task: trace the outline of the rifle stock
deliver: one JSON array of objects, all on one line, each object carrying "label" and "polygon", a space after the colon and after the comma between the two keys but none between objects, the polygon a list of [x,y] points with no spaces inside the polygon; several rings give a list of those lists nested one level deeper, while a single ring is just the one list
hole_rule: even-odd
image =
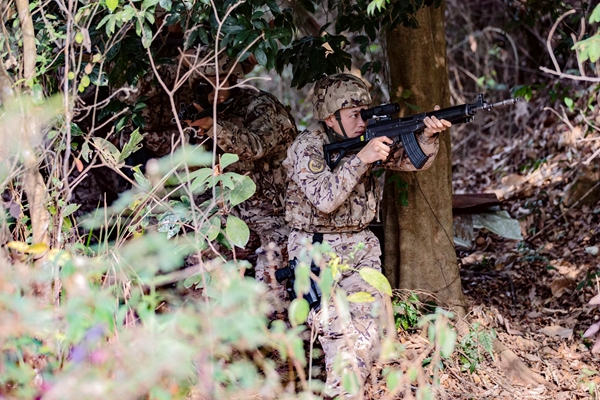
[{"label": "rifle stock", "polygon": [[[325,161],[332,171],[347,154],[360,151],[370,140],[376,137],[386,136],[396,141],[402,141],[408,158],[417,169],[421,169],[427,161],[428,157],[422,150],[415,135],[425,128],[424,119],[429,116],[434,116],[439,119],[445,119],[454,125],[471,122],[478,110],[489,110],[518,102],[518,98],[505,100],[490,104],[485,101],[480,93],[474,103],[463,104],[401,118],[393,119],[389,116],[400,109],[396,103],[375,107],[371,109],[361,111],[361,117],[365,120],[375,117],[381,117],[382,112],[386,114],[380,121],[368,124],[365,133],[361,136],[324,145]],[[333,157],[334,153],[338,156]]]}]

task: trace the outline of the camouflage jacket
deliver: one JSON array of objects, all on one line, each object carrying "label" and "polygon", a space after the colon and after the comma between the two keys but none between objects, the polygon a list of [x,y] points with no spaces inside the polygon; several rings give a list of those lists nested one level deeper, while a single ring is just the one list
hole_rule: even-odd
[{"label": "camouflage jacket", "polygon": [[[232,93],[233,101],[226,109],[218,114],[216,127],[217,145],[221,151],[239,155],[239,161],[229,166],[226,170],[251,176],[256,185],[256,192],[251,198],[239,206],[243,219],[248,221],[258,209],[263,214],[283,217],[286,180],[285,172],[282,166],[287,150],[297,136],[297,131],[293,118],[276,97],[266,92],[248,88],[241,88]],[[212,135],[212,129],[207,134]]]},{"label": "camouflage jacket", "polygon": [[[286,221],[295,229],[310,232],[330,233],[337,232],[357,232],[363,230],[377,216],[380,197],[380,189],[377,177],[372,172],[373,167],[364,163],[355,155],[345,157],[333,171],[325,164],[323,146],[328,143],[328,137],[322,125],[316,124],[300,134],[288,151],[284,166],[287,170],[288,182],[286,201]],[[408,159],[401,144],[394,147],[389,158],[382,166],[387,169],[402,171],[415,171],[416,169]],[[426,139],[421,133],[418,137],[422,150],[430,157],[423,169],[428,168],[432,163],[439,148],[439,139]]]}]

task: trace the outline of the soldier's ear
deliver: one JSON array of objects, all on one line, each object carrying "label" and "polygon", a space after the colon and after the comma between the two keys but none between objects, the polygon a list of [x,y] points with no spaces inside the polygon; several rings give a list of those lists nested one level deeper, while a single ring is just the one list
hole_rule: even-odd
[{"label": "soldier's ear", "polygon": [[331,128],[335,127],[334,126],[335,120],[335,116],[333,115],[331,115],[324,120],[324,121],[327,126]]}]

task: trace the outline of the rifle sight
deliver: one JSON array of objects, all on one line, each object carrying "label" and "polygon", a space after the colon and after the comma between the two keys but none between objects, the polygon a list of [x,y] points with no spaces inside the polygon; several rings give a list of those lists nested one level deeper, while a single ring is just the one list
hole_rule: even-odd
[{"label": "rifle sight", "polygon": [[366,109],[361,110],[361,118],[365,121],[369,120],[375,116],[390,116],[395,113],[401,109],[397,103],[389,103],[387,104],[383,104],[372,108]]}]

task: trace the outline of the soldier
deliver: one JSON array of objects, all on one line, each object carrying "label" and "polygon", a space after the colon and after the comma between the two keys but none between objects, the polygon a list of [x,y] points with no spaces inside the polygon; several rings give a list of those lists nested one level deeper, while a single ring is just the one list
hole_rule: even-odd
[{"label": "soldier", "polygon": [[[291,226],[288,249],[290,259],[298,256],[306,243],[313,242],[317,233],[345,263],[355,270],[368,267],[381,271],[380,260],[381,251],[379,241],[367,227],[378,213],[380,194],[378,180],[372,172],[374,163],[381,160],[383,168],[406,171],[417,170],[407,158],[402,145],[391,146],[392,140],[386,137],[373,138],[358,154],[345,157],[332,172],[325,162],[323,146],[336,140],[357,137],[365,132],[366,126],[360,115],[360,110],[371,104],[371,98],[365,83],[360,79],[350,74],[335,74],[320,79],[314,86],[314,115],[319,121],[300,134],[288,151],[284,166],[287,170],[288,184],[286,203],[286,219]],[[369,292],[376,300],[372,303],[350,303],[350,321],[344,324],[333,304],[327,311],[327,321],[323,320],[323,310],[311,310],[308,321],[318,332],[325,355],[327,378],[325,393],[329,396],[350,396],[341,386],[343,374],[354,373],[362,387],[377,356],[383,327],[375,313],[383,308],[381,294],[363,280],[358,273],[350,271],[343,274],[338,284],[348,295],[358,292]],[[424,169],[431,165],[439,149],[438,133],[451,126],[450,122],[433,117],[425,119],[426,129],[417,136],[422,149],[429,157]],[[360,250],[356,250],[359,243],[365,244]]]},{"label": "soldier", "polygon": [[[151,68],[142,75],[132,79],[132,83],[109,88],[104,96],[114,93],[114,105],[108,105],[119,110],[129,107],[127,122],[117,134],[108,128],[112,125],[103,124],[103,120],[97,121],[95,126],[104,125],[102,129],[95,128],[93,136],[105,137],[121,150],[130,139],[131,134],[136,128],[133,123],[135,119],[144,138],[142,142],[143,147],[132,155],[127,161],[128,166],[122,169],[123,173],[133,177],[130,166],[141,165],[142,169],[149,158],[158,158],[168,154],[183,141],[189,139],[185,129],[181,133],[174,120],[174,116],[169,96],[159,81],[159,78],[172,93],[174,105],[193,104],[195,81],[181,79],[186,71],[179,61],[180,49],[184,40],[172,37],[172,32],[168,34],[159,36],[153,45],[160,56],[156,56],[156,73]],[[71,201],[81,206],[75,215],[82,215],[92,212],[97,208],[109,205],[122,193],[130,188],[130,184],[116,171],[108,167],[95,167],[87,171],[87,176],[73,189]],[[141,103],[146,106],[132,115],[132,110]],[[78,175],[76,171],[70,179],[75,180]],[[126,71],[127,75],[134,74],[130,71]],[[88,121],[87,126],[92,124]]]},{"label": "soldier", "polygon": [[[257,251],[257,260],[255,270],[256,279],[265,283],[279,300],[285,300],[285,289],[275,280],[274,271],[287,265],[287,238],[289,231],[284,219],[284,199],[286,183],[285,171],[282,166],[286,151],[297,136],[297,130],[293,118],[276,97],[266,92],[249,87],[236,86],[237,81],[245,75],[240,64],[225,55],[219,55],[216,69],[213,62],[204,63],[195,69],[214,87],[219,73],[221,89],[215,94],[214,89],[208,96],[209,104],[219,104],[217,119],[209,117],[189,122],[190,126],[198,129],[197,136],[207,135],[210,139],[216,130],[216,144],[221,152],[237,154],[240,160],[227,168],[230,171],[249,175],[256,184],[256,192],[251,198],[238,206],[239,216],[260,237],[260,246]],[[188,59],[190,66],[196,58],[190,54]],[[278,309],[283,310],[280,303]]]}]

